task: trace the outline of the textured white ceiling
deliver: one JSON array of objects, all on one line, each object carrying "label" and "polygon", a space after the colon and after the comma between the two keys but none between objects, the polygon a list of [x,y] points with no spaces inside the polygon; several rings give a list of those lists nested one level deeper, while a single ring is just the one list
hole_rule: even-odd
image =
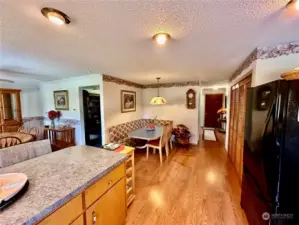
[{"label": "textured white ceiling", "polygon": [[[46,79],[55,79],[82,75],[90,73],[103,73],[143,84],[154,83],[157,76],[162,76],[162,82],[174,82],[191,80],[215,81],[228,79],[250,52],[257,46],[267,46],[272,44],[299,40],[299,12],[283,9],[288,0],[242,0],[148,1],[137,0],[123,1],[101,1],[89,0],[85,1],[65,0],[1,0],[0,14],[1,18],[1,55],[0,68],[16,72],[21,72],[38,75]],[[45,6],[57,8],[71,17],[72,23],[67,26],[57,26],[51,23],[42,16],[40,9]],[[152,41],[152,35],[159,31],[168,32],[173,38],[164,48],[158,47]]]}]

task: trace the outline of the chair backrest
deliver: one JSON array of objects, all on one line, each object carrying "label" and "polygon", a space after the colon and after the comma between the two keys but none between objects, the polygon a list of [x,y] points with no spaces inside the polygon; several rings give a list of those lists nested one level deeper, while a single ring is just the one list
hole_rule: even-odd
[{"label": "chair backrest", "polygon": [[36,141],[18,145],[6,148],[0,150],[0,168],[6,167],[11,165],[25,161],[39,156],[47,154],[52,152],[50,141],[51,140],[46,140]]},{"label": "chair backrest", "polygon": [[163,129],[160,140],[160,146],[163,147],[165,146],[169,139],[169,129],[170,125],[168,124],[166,125],[165,126],[164,124]]},{"label": "chair backrest", "polygon": [[39,136],[39,128],[35,127],[34,127],[29,130],[29,134],[34,135],[37,139]]},{"label": "chair backrest", "polygon": [[18,132],[26,132],[26,130],[24,126],[25,125],[23,125],[19,127],[17,131]]},{"label": "chair backrest", "polygon": [[0,139],[0,148],[3,149],[1,148],[6,148],[11,146],[18,145],[22,143],[20,139],[16,137],[3,137],[1,138]]}]

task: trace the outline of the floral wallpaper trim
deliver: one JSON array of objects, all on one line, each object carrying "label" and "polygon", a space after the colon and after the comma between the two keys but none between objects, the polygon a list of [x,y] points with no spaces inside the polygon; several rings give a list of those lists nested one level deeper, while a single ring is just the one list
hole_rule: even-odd
[{"label": "floral wallpaper trim", "polygon": [[[148,88],[157,88],[158,86],[158,84],[151,84],[145,85],[139,84],[129,81],[118,78],[111,76],[107,75],[103,75],[103,81],[116,83],[119,84],[130,86],[137,88],[145,89]],[[186,82],[168,83],[163,83],[159,84],[159,87],[175,87],[192,86],[200,86],[202,82],[198,81],[188,81]]]},{"label": "floral wallpaper trim", "polygon": [[250,54],[238,68],[233,74],[230,79],[230,81],[231,81],[236,78],[239,74],[241,74],[242,71],[249,67],[252,63],[253,62],[257,60],[257,56],[258,50],[257,48],[252,52]]},{"label": "floral wallpaper trim", "polygon": [[259,47],[254,50],[245,60],[233,74],[231,78],[230,77],[230,81],[234,79],[244,70],[250,66],[252,62],[256,61],[257,59],[261,59],[261,60],[265,59],[276,58],[284,55],[297,54],[299,53],[299,42],[289,42],[291,43],[286,43],[273,45],[265,47]]},{"label": "floral wallpaper trim", "polygon": [[201,82],[199,81],[188,81],[186,82],[170,83],[161,83],[158,85],[159,84],[154,84],[144,85],[145,88],[156,88],[161,87],[163,88],[176,87],[193,86],[200,86],[201,84]]},{"label": "floral wallpaper trim", "polygon": [[125,80],[111,76],[107,75],[103,75],[103,81],[117,83],[115,84],[120,84],[130,86],[132,87],[144,89],[144,86],[140,84],[135,83],[130,81]]}]

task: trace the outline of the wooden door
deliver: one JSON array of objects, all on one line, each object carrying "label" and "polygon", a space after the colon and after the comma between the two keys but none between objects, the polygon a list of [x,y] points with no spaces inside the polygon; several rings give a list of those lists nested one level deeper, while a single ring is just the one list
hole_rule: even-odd
[{"label": "wooden door", "polygon": [[89,208],[86,212],[86,219],[87,225],[122,225],[125,223],[126,209],[125,183],[125,179],[123,178],[105,194]]},{"label": "wooden door", "polygon": [[228,154],[238,176],[240,182],[242,181],[243,169],[243,150],[245,130],[245,122],[246,100],[247,90],[251,85],[251,76],[244,79],[237,84],[232,87],[231,92],[231,98],[229,132],[229,143]]},{"label": "wooden door", "polygon": [[211,127],[216,128],[218,127],[218,120],[217,122],[218,116],[217,111],[223,107],[223,94],[207,94],[205,98],[205,125],[203,126],[207,127]]}]

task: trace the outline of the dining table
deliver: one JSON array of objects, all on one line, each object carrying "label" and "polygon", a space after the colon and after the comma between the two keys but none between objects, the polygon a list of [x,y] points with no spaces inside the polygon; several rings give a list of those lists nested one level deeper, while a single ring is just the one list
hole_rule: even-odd
[{"label": "dining table", "polygon": [[20,139],[22,143],[25,143],[30,142],[34,140],[34,136],[30,134],[22,132],[3,132],[1,133],[0,134],[0,138],[11,137],[16,137]]},{"label": "dining table", "polygon": [[[128,136],[131,138],[147,141],[155,140],[160,138],[162,134],[163,128],[164,127],[159,125],[154,127],[156,128],[152,130],[145,128],[147,127],[139,128],[128,133]],[[146,147],[146,144],[141,146],[136,146],[136,148],[141,149]]]}]

